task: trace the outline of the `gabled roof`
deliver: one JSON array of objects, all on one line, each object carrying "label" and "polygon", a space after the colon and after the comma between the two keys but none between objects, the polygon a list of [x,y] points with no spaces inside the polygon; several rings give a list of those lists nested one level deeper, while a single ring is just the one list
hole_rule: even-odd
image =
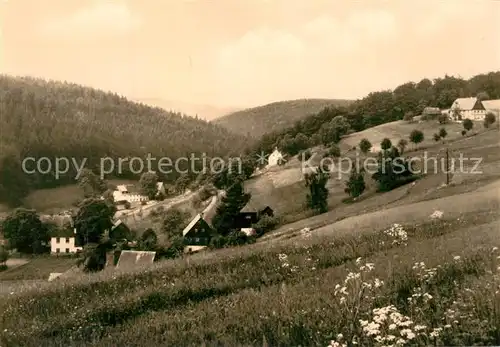
[{"label": "gabled roof", "polygon": [[482,101],[482,103],[485,109],[488,110],[500,110],[500,99],[495,99],[497,100],[486,100]]},{"label": "gabled roof", "polygon": [[125,223],[123,223],[123,221],[119,219],[118,220],[114,222],[112,228],[111,226],[111,230],[113,230],[119,226],[122,225],[126,227],[127,227]]},{"label": "gabled roof", "polygon": [[72,237],[76,237],[76,235],[74,229],[63,229],[57,228],[53,230],[51,230],[50,234],[51,238],[58,238],[56,237],[62,238],[66,237],[70,238]]},{"label": "gabled roof", "polygon": [[423,111],[423,113],[427,113],[431,114],[436,113],[441,113],[440,109],[437,107],[425,107]]},{"label": "gabled roof", "polygon": [[196,215],[191,221],[184,229],[182,233],[183,236],[185,236],[196,224],[202,217],[201,213],[200,213]]},{"label": "gabled roof", "polygon": [[72,216],[70,215],[65,214],[63,215],[42,215],[40,216],[40,220],[45,223],[50,223],[58,227],[59,228],[72,227],[74,226]]},{"label": "gabled roof", "polygon": [[128,191],[126,185],[118,185],[116,189],[117,191],[122,192]]},{"label": "gabled roof", "polygon": [[471,97],[469,98],[459,98],[455,100],[452,106],[452,108],[458,107],[461,110],[472,110],[477,100],[477,98],[475,97]]}]

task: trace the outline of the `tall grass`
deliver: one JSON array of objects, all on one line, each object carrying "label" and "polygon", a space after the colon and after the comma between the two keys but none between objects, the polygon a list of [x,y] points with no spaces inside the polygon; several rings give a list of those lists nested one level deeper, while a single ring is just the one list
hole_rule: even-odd
[{"label": "tall grass", "polygon": [[[359,319],[368,320],[374,308],[392,305],[403,314],[418,317],[423,325],[438,328],[447,308],[463,294],[468,283],[493,283],[496,277],[492,275],[496,265],[491,249],[489,232],[469,234],[469,226],[492,222],[498,215],[485,213],[458,220],[439,220],[412,226],[395,226],[390,231],[310,242],[304,240],[296,245],[270,247],[263,249],[244,247],[229,251],[217,251],[205,256],[201,255],[189,262],[182,260],[164,262],[153,270],[124,275],[102,274],[99,280],[62,283],[37,292],[14,295],[0,302],[0,308],[3,312],[0,333],[2,345],[42,346],[47,345],[143,345],[148,344],[171,345],[249,345],[294,346],[325,345],[341,333],[352,342],[353,337],[362,345],[375,345],[374,336],[365,336]],[[335,284],[342,285],[347,271],[355,273],[359,257],[374,264],[374,269],[354,287],[358,288],[376,278],[386,283],[370,295],[373,299],[361,300],[347,308],[339,295],[335,295]],[[480,312],[471,311],[475,318],[488,317],[488,324],[456,342],[450,337],[441,337],[440,343],[454,344],[462,342],[500,343],[495,326],[498,318],[492,307],[498,304],[498,298],[485,304]],[[433,296],[436,302],[425,309],[425,315],[414,315],[408,301],[418,287]],[[413,263],[424,261],[436,273],[428,284]],[[456,243],[457,238],[470,246],[457,262],[453,257],[464,250],[463,243]],[[476,294],[485,289],[479,285]],[[351,292],[350,299],[360,292]]]}]

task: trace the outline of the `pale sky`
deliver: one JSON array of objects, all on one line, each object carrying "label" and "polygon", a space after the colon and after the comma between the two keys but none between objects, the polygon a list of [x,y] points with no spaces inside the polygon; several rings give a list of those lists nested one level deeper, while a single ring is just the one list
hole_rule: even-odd
[{"label": "pale sky", "polygon": [[45,0],[0,0],[1,15],[0,72],[17,75],[31,75],[50,79],[65,80],[116,92],[130,97],[157,98],[224,107],[250,107],[281,100],[301,98],[360,98],[372,91],[394,88],[401,83],[451,74],[468,78],[476,74],[500,69],[500,2],[493,0],[411,0],[389,1],[319,0]]}]

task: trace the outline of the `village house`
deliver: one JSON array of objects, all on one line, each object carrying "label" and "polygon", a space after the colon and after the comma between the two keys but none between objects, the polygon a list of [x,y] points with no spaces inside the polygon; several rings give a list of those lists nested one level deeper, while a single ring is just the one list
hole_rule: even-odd
[{"label": "village house", "polygon": [[275,166],[280,165],[284,162],[284,157],[282,153],[277,149],[279,148],[275,148],[273,152],[269,155],[268,160],[267,168],[270,168]]},{"label": "village house", "polygon": [[51,253],[56,255],[59,254],[70,254],[80,252],[83,248],[78,244],[76,236],[76,229],[74,226],[72,218],[70,215],[57,215],[53,216],[47,216],[41,217],[42,221],[51,223],[54,227],[51,231],[50,245]]},{"label": "village house", "polygon": [[456,99],[452,105],[449,110],[449,115],[452,120],[460,122],[464,119],[468,119],[475,120],[479,121],[484,119],[486,112],[485,108],[480,100],[475,97],[470,97],[468,98],[460,98]]},{"label": "village house", "polygon": [[116,240],[128,240],[132,238],[132,232],[131,230],[122,220],[118,219],[113,224],[110,231],[109,232],[109,237]]},{"label": "village house", "polygon": [[252,236],[256,234],[256,230],[252,227],[264,216],[274,216],[274,210],[269,206],[258,206],[254,203],[249,203],[241,210],[238,216],[235,221],[234,227],[241,230],[243,232],[248,236]]},{"label": "village house", "polygon": [[211,224],[211,219],[204,216],[203,213],[199,213],[194,217],[188,225],[184,228],[183,233],[185,249],[184,251],[188,253],[191,252],[195,252],[201,250],[205,248],[209,245],[211,240],[216,234]]},{"label": "village house", "polygon": [[268,206],[263,208],[258,210],[250,211],[250,207],[246,210],[244,209],[239,213],[234,222],[234,229],[240,229],[240,231],[244,233],[248,236],[252,236],[256,235],[256,231],[252,226],[257,223],[264,215],[273,216],[275,212]]}]

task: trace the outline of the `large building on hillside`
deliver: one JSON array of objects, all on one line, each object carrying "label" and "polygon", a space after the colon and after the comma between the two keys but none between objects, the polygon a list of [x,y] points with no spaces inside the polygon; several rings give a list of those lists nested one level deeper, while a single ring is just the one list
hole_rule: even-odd
[{"label": "large building on hillside", "polygon": [[[127,202],[130,203],[144,202],[149,201],[148,197],[140,193],[140,189],[134,185],[118,185],[115,191],[113,191],[113,196],[115,203],[119,204]],[[165,188],[163,182],[157,182],[157,194],[165,194]]]}]

